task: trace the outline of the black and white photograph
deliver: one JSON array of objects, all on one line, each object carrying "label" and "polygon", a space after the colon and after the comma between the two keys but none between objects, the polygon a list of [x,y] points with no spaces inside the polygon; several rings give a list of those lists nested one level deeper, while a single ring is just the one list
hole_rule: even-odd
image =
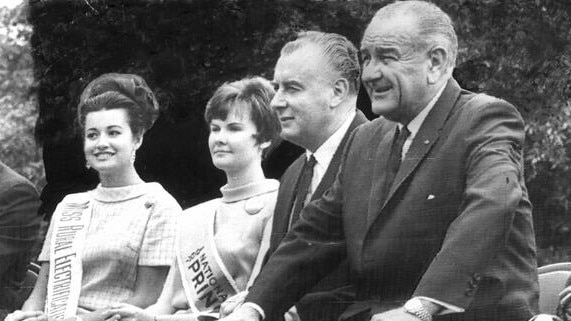
[{"label": "black and white photograph", "polygon": [[571,321],[571,2],[563,0],[0,0],[0,321]]}]

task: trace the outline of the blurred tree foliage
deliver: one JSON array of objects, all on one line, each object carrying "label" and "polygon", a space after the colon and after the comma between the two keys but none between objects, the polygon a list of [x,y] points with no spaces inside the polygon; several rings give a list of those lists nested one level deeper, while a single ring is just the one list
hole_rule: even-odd
[{"label": "blurred tree foliage", "polygon": [[[343,1],[271,0],[195,0],[147,1],[123,0],[44,1],[30,0],[30,21],[34,28],[32,43],[40,111],[36,132],[43,145],[48,185],[44,197],[46,213],[68,191],[85,189],[96,182],[94,175],[86,171],[74,120],[75,107],[82,88],[92,79],[102,73],[113,71],[138,73],[144,77],[156,92],[163,110],[156,125],[147,135],[136,164],[145,179],[159,181],[186,207],[215,195],[223,179],[210,163],[206,145],[207,131],[202,119],[204,105],[216,87],[222,83],[250,75],[270,77],[281,46],[299,30],[314,29],[344,34],[358,45],[363,30],[375,11],[389,1],[361,0]],[[465,88],[504,98],[517,106],[526,120],[527,144],[525,158],[527,183],[533,203],[542,263],[570,258],[568,252],[571,226],[569,202],[571,198],[570,120],[571,114],[571,4],[566,0],[435,0],[455,21],[460,42],[459,55],[455,76]],[[285,144],[268,162],[267,170],[274,177],[279,176],[287,164],[299,151]],[[361,95],[358,107],[368,112],[367,99]]]},{"label": "blurred tree foliage", "polygon": [[0,145],[0,160],[18,172],[32,181],[39,187],[43,186],[43,166],[40,149],[35,143],[34,134],[34,126],[37,116],[37,105],[33,93],[33,62],[31,57],[29,40],[32,33],[32,28],[26,21],[26,14],[22,7],[10,9],[3,6],[0,10]]}]

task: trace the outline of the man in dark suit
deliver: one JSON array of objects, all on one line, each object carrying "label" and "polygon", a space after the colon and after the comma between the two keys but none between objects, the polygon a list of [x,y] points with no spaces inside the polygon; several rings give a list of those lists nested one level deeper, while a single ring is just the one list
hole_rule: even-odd
[{"label": "man in dark suit", "polygon": [[33,184],[0,161],[0,320],[4,319],[7,313],[20,308],[29,290],[21,287],[26,277],[27,267],[30,261],[31,251],[37,240],[41,217],[36,213],[39,206],[39,196]]},{"label": "man in dark suit", "polygon": [[[272,107],[278,112],[282,126],[281,137],[306,149],[306,153],[300,156],[286,171],[282,177],[273,219],[272,236],[268,257],[275,251],[292,225],[298,220],[301,209],[308,201],[320,198],[333,182],[341,161],[342,152],[350,134],[355,128],[367,121],[363,113],[356,109],[360,70],[358,59],[358,51],[350,41],[343,36],[337,34],[312,31],[301,33],[295,41],[289,42],[283,48],[275,69],[274,82],[278,90],[272,102]],[[326,277],[295,305],[298,315],[302,321],[326,321],[336,319],[354,299],[354,292],[348,278],[348,265],[346,260],[340,267]],[[304,168],[308,166],[308,160],[315,158],[315,164],[310,171],[307,190],[303,188]],[[291,91],[298,81],[299,89]]]},{"label": "man in dark suit", "polygon": [[373,111],[383,117],[357,128],[350,137],[337,178],[322,198],[307,205],[298,222],[272,257],[250,290],[243,306],[225,320],[255,320],[287,309],[285,302],[295,300],[345,258],[349,260],[358,301],[343,313],[341,320],[527,320],[536,312],[538,295],[536,269],[535,245],[530,204],[524,182],[522,149],[524,138],[524,124],[517,110],[507,102],[485,95],[478,95],[462,90],[451,76],[457,54],[457,40],[450,18],[435,5],[422,1],[402,1],[380,8],[366,30],[361,43],[362,80],[371,99]]},{"label": "man in dark suit", "polygon": [[[298,220],[301,209],[307,202],[320,198],[333,182],[341,161],[342,152],[350,134],[355,128],[367,121],[363,113],[356,109],[360,70],[358,59],[358,51],[352,43],[342,35],[312,31],[300,33],[297,39],[286,44],[276,65],[273,81],[278,91],[270,103],[279,115],[282,127],[281,137],[307,150],[288,167],[281,179],[273,220],[271,243],[266,259],[275,251],[290,228]],[[335,320],[355,299],[353,290],[348,277],[348,265],[345,261],[297,302],[291,301],[289,306],[295,306],[287,314],[286,319],[299,317],[302,321],[324,321]],[[315,164],[310,164],[309,159],[315,159]],[[279,319],[282,315],[271,318]]]}]

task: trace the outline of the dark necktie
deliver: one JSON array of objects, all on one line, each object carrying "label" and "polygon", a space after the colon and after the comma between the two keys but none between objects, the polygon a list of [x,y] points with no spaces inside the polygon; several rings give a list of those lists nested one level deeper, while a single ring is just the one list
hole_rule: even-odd
[{"label": "dark necktie", "polygon": [[296,186],[294,204],[290,219],[288,231],[294,223],[299,219],[300,213],[305,204],[305,201],[309,192],[310,187],[313,175],[313,169],[316,163],[316,158],[312,154],[308,159],[306,159]]},{"label": "dark necktie", "polygon": [[403,146],[410,133],[406,126],[403,126],[402,129],[396,128],[395,137],[392,145],[387,168],[387,172],[384,189],[385,197],[387,197],[394,180],[399,169],[402,159],[402,154]]}]

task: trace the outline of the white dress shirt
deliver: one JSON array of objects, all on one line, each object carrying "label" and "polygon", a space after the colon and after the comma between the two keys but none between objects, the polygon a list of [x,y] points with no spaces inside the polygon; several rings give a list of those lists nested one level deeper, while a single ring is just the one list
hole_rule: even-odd
[{"label": "white dress shirt", "polygon": [[[437,93],[431,100],[428,104],[414,119],[410,121],[408,125],[406,126],[410,133],[405,142],[403,146],[401,158],[404,159],[407,152],[411,145],[414,138],[418,132],[425,119],[434,106],[444,90],[445,86],[444,84],[441,89]],[[398,126],[400,131],[400,129],[405,126],[399,123]]]},{"label": "white dress shirt", "polygon": [[[356,115],[356,110],[352,109],[342,124],[313,154],[316,160],[316,163],[314,167],[313,174],[308,195],[307,194],[306,200],[310,199],[317,188],[326,172],[333,157],[350,126]],[[306,150],[306,157],[308,160],[312,153],[308,150]]]}]

